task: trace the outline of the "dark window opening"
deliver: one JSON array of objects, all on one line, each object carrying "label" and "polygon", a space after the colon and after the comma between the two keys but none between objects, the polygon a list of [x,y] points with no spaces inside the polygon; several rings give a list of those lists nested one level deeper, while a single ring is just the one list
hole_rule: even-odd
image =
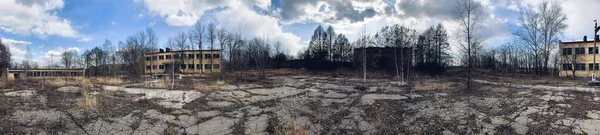
[{"label": "dark window opening", "polygon": [[589,47],[588,50],[589,55],[590,54],[594,54],[595,51],[595,54],[598,54],[598,47],[595,47],[595,50],[594,47]]},{"label": "dark window opening", "polygon": [[572,53],[572,49],[570,48],[564,48],[562,49],[563,55],[571,55]]},{"label": "dark window opening", "polygon": [[219,58],[221,56],[218,54],[213,54],[213,58]]},{"label": "dark window opening", "polygon": [[585,64],[583,63],[579,63],[575,64],[575,68],[574,66],[575,70],[585,70]]},{"label": "dark window opening", "polygon": [[590,63],[587,65],[589,65],[588,69],[591,70],[599,70],[600,68],[599,69],[600,65],[599,67],[600,64],[598,63],[592,64],[594,63]]},{"label": "dark window opening", "polygon": [[562,64],[562,69],[565,70],[572,70],[572,65],[570,64]]},{"label": "dark window opening", "polygon": [[585,48],[575,48],[575,53],[578,54],[585,54]]}]

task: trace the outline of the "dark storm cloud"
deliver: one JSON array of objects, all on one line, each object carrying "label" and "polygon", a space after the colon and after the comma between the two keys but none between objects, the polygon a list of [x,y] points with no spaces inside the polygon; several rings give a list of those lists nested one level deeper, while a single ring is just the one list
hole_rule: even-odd
[{"label": "dark storm cloud", "polygon": [[336,14],[334,20],[338,21],[341,20],[346,19],[352,22],[357,22],[362,21],[366,18],[369,18],[375,16],[377,12],[371,7],[361,11],[354,9],[353,3],[349,0],[344,0],[340,1],[333,1],[329,2]]},{"label": "dark storm cloud", "polygon": [[[374,17],[378,12],[372,7],[367,8],[362,10],[355,9],[353,5],[353,1],[349,0],[328,0],[326,1],[322,1],[328,4],[331,11],[335,13],[334,17],[325,19],[325,21],[335,21],[348,20],[351,22],[357,22],[362,21],[366,18]],[[317,5],[321,1],[317,0],[281,0],[281,6],[279,15],[282,21],[288,22],[292,21],[298,21],[295,19],[302,19],[298,17],[308,14],[303,7],[310,6],[315,7],[319,7],[322,5]],[[390,9],[385,9],[391,12],[391,7]]]},{"label": "dark storm cloud", "polygon": [[400,16],[413,17],[417,17],[426,16],[433,17],[448,18],[452,17],[453,10],[456,4],[457,3],[453,0],[426,0],[421,2],[421,0],[401,0],[395,5],[399,11],[404,13],[405,14]]},{"label": "dark storm cloud", "polygon": [[306,12],[304,8],[306,6],[315,6],[319,3],[318,2],[317,0],[280,0],[281,5],[280,10],[281,8],[280,14],[281,20],[284,21],[292,21],[305,14],[306,14]]}]

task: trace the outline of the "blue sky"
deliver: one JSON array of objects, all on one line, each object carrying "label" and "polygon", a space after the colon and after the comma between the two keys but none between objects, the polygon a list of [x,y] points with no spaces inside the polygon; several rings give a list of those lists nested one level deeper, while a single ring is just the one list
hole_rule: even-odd
[{"label": "blue sky", "polygon": [[[33,59],[41,65],[45,65],[58,62],[58,56],[52,57],[68,50],[75,50],[81,52],[103,44],[105,39],[111,40],[115,46],[126,37],[146,28],[151,27],[155,30],[159,38],[159,45],[163,46],[168,38],[180,32],[186,32],[192,29],[194,23],[199,22],[204,24],[213,23],[230,31],[234,31],[241,26],[244,37],[268,37],[272,42],[279,41],[283,42],[288,52],[294,55],[305,46],[317,25],[333,26],[337,32],[345,34],[351,41],[355,41],[358,30],[364,26],[371,35],[385,25],[402,24],[420,31],[441,22],[449,31],[451,36],[457,26],[452,17],[451,12],[455,1],[449,0],[373,0],[369,1],[359,0],[224,0],[217,1],[209,0],[53,0],[0,0],[0,34],[5,44],[9,44],[13,53],[13,61],[18,62],[23,60],[26,46],[30,47],[33,53]],[[486,37],[486,46],[491,47],[508,42],[511,38],[511,31],[518,27],[517,23],[519,11],[532,8],[543,0],[474,0],[481,3],[486,13],[483,28],[486,30],[480,33]],[[599,0],[572,0],[561,3],[568,17],[569,26],[560,38],[564,41],[578,40],[584,35],[591,35],[592,20],[600,19],[600,15],[581,15],[593,12],[596,7],[600,7]]]}]

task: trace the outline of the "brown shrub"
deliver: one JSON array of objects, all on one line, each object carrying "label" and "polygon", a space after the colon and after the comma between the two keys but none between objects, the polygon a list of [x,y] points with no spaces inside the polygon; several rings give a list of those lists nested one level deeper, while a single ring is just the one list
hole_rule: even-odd
[{"label": "brown shrub", "polygon": [[220,85],[221,86],[222,86],[226,84],[224,81],[220,80],[217,80],[213,82],[194,82],[193,85],[193,89],[197,90],[204,91],[218,90]]},{"label": "brown shrub", "polygon": [[414,89],[417,91],[423,91],[440,90],[448,90],[452,89],[452,87],[453,83],[447,82],[434,83],[432,82],[417,82],[416,84],[415,82]]},{"label": "brown shrub", "polygon": [[97,77],[92,79],[94,80],[94,81],[100,84],[108,85],[112,85],[114,86],[123,84],[127,82],[125,79],[117,77]]},{"label": "brown shrub", "polygon": [[81,92],[82,96],[82,101],[80,105],[79,106],[85,110],[91,110],[95,109],[98,105],[98,103],[97,96],[94,94],[87,91],[89,90],[84,90]]},{"label": "brown shrub", "polygon": [[289,134],[287,135],[308,135],[307,129],[297,124],[296,124],[295,120],[292,120],[289,130],[287,133]]},{"label": "brown shrub", "polygon": [[46,85],[52,87],[75,86],[77,86],[85,88],[91,88],[94,86],[88,78],[79,77],[81,78],[52,78],[44,79],[43,82]]}]

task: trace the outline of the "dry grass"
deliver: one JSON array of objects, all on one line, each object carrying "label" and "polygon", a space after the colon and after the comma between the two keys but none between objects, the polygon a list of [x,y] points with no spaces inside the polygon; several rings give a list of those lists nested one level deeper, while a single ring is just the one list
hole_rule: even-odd
[{"label": "dry grass", "polygon": [[0,79],[0,88],[7,88],[8,86],[7,82],[3,80]]},{"label": "dry grass", "polygon": [[171,87],[172,81],[173,80],[167,79],[160,79],[155,82],[155,86],[153,87],[157,88],[166,89]]},{"label": "dry grass", "polygon": [[80,105],[78,106],[86,110],[91,110],[95,109],[98,105],[98,102],[96,94],[88,92],[88,90],[84,90],[81,92],[82,96],[82,101]]},{"label": "dry grass", "polygon": [[222,86],[226,84],[224,81],[220,80],[217,80],[213,82],[197,82],[193,83],[193,89],[203,91],[207,91],[218,90],[220,85],[221,86]]},{"label": "dry grass", "polygon": [[95,77],[97,78],[93,78],[94,82],[96,82],[100,84],[109,85],[111,85],[115,86],[123,84],[128,82],[125,79],[117,77]]},{"label": "dry grass", "polygon": [[296,123],[294,119],[291,123],[289,130],[287,133],[289,135],[308,135],[308,133],[307,129],[297,124]]},{"label": "dry grass", "polygon": [[414,89],[417,91],[428,91],[445,90],[451,90],[453,87],[453,83],[449,82],[441,82],[437,83],[431,82],[416,82],[414,86]]},{"label": "dry grass", "polygon": [[45,85],[53,87],[73,86],[77,86],[85,88],[91,88],[94,86],[88,78],[50,78],[48,79],[44,79],[43,82]]}]

